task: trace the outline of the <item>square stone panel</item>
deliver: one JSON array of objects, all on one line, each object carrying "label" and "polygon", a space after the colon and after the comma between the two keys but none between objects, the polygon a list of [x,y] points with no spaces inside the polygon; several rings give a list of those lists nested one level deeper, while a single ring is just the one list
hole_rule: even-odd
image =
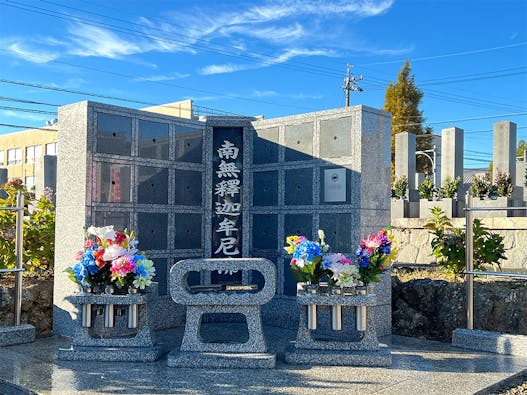
[{"label": "square stone panel", "polygon": [[253,214],[252,248],[255,249],[276,250],[277,248],[278,217],[274,214]]},{"label": "square stone panel", "polygon": [[154,266],[156,270],[155,276],[153,277],[153,281],[158,283],[158,289],[159,295],[167,295],[168,286],[168,282],[167,273],[168,272],[167,259],[163,258],[153,258]]},{"label": "square stone panel", "polygon": [[352,117],[345,117],[336,119],[324,120],[320,121],[320,154],[322,158],[332,158],[346,156],[351,156],[352,146],[351,132],[352,122]]},{"label": "square stone panel", "polygon": [[169,125],[170,124],[143,120],[139,120],[138,126],[139,146],[139,156],[143,158],[148,158],[164,160],[169,160]]},{"label": "square stone panel", "polygon": [[182,170],[175,170],[175,204],[178,205],[197,206],[201,206],[202,202],[202,172],[198,171]]},{"label": "square stone panel", "polygon": [[255,131],[253,137],[253,164],[261,164],[274,163],[278,162],[278,127],[274,127]]},{"label": "square stone panel", "polygon": [[201,234],[202,236],[202,215],[197,213],[177,213],[175,216],[175,233],[174,248],[179,249],[198,249],[203,248]]},{"label": "square stone panel", "polygon": [[278,204],[278,171],[266,171],[264,172],[253,172],[253,206],[274,206]]},{"label": "square stone panel", "polygon": [[203,145],[203,130],[201,129],[184,126],[176,125],[175,144],[175,160],[181,162],[202,163],[203,161],[202,151]]},{"label": "square stone panel", "polygon": [[102,211],[95,211],[93,215],[93,226],[100,227],[114,225],[114,229],[118,231],[122,231],[125,229],[130,229],[130,216],[128,212],[124,212],[108,211],[110,212]]},{"label": "square stone panel", "polygon": [[296,286],[297,282],[293,276],[290,266],[290,262],[291,258],[290,255],[283,260],[284,278],[284,289],[283,291],[284,295],[291,296],[296,296]]},{"label": "square stone panel", "polygon": [[117,115],[98,112],[97,115],[97,130],[96,139],[97,137],[96,148],[98,153],[102,153],[124,155],[131,156],[132,125],[132,118]]},{"label": "square stone panel", "polygon": [[306,124],[294,125],[287,125],[285,128],[285,161],[294,161],[313,160],[313,147],[314,123],[304,123]]},{"label": "square stone panel", "polygon": [[[307,237],[309,240],[312,236],[312,214],[284,214],[284,233],[286,237],[292,235],[298,235]],[[285,246],[285,239],[284,244]]]},{"label": "square stone panel", "polygon": [[326,243],[330,245],[332,252],[354,252],[358,246],[352,246],[352,219],[350,213],[321,213],[319,219],[319,229],[324,230],[326,237]]},{"label": "square stone panel", "polygon": [[313,170],[310,168],[304,168],[302,169],[293,169],[285,171],[285,205],[313,205]]},{"label": "square stone panel", "polygon": [[130,195],[131,193],[131,166],[117,163],[95,162],[95,184],[93,190],[93,194],[92,198],[94,202],[111,203],[127,203],[131,201]]},{"label": "square stone panel", "polygon": [[168,215],[164,213],[155,213],[139,212],[137,215],[137,220],[138,228],[136,231],[140,250],[166,250],[167,248]]},{"label": "square stone panel", "polygon": [[168,169],[155,167],[137,166],[138,192],[138,204],[168,204]]}]

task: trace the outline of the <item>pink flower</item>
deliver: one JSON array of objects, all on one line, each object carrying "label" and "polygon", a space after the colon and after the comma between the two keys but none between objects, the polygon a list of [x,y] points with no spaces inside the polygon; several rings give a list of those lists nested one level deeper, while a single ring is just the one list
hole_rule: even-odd
[{"label": "pink flower", "polygon": [[85,249],[88,248],[95,246],[95,242],[93,240],[89,239],[85,241],[84,247]]},{"label": "pink flower", "polygon": [[112,273],[112,277],[120,276],[124,277],[135,270],[135,264],[132,256],[128,255],[124,255],[112,261],[110,269]]},{"label": "pink flower", "polygon": [[79,250],[76,255],[75,260],[78,261],[82,260],[84,251],[80,250]]},{"label": "pink flower", "polygon": [[369,235],[367,239],[362,239],[361,242],[368,250],[369,252],[374,249],[378,248],[382,243],[382,235],[372,234],[373,235]]}]

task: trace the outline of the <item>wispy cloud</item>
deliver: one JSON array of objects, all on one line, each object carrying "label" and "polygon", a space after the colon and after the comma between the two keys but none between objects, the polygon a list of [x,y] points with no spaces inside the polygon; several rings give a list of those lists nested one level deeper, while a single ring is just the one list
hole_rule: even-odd
[{"label": "wispy cloud", "polygon": [[78,24],[74,24],[68,29],[70,34],[70,39],[73,44],[69,49],[70,54],[87,57],[91,56],[95,56],[115,59],[127,55],[143,52],[140,46],[133,42],[125,40],[108,30],[93,26]]},{"label": "wispy cloud", "polygon": [[139,81],[154,81],[152,82],[168,81],[177,80],[186,78],[190,76],[190,74],[181,73],[175,72],[174,72],[162,75],[156,75],[144,77],[139,77],[134,80]]},{"label": "wispy cloud", "polygon": [[254,68],[254,65],[247,65],[239,64],[241,65],[231,64],[212,64],[214,65],[209,65],[202,68],[199,71],[200,74],[205,75],[224,74]]},{"label": "wispy cloud", "polygon": [[286,40],[297,40],[305,35],[304,27],[298,23],[293,24],[295,25],[285,27],[273,26],[258,28],[254,27],[249,29],[247,26],[232,26],[221,30],[222,33],[228,34],[232,34],[236,33],[262,40],[280,43]]},{"label": "wispy cloud", "polygon": [[58,58],[59,54],[55,51],[51,50],[40,49],[37,43],[26,42],[22,39],[18,38],[9,38],[0,40],[0,48],[5,48],[5,51],[18,58],[20,58],[33,63],[37,63],[41,64],[50,62]]},{"label": "wispy cloud", "polygon": [[256,69],[267,67],[288,62],[290,60],[296,57],[318,56],[333,57],[338,55],[334,50],[319,49],[315,50],[298,48],[286,49],[283,53],[273,57],[258,56],[256,59],[256,63],[248,64],[219,64],[209,65],[199,70],[199,73],[204,75],[223,74],[245,70]]}]

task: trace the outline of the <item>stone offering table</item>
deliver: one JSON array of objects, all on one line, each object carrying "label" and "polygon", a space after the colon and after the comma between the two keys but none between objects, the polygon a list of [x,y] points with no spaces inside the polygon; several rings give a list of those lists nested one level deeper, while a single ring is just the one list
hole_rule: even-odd
[{"label": "stone offering table", "polygon": [[[187,306],[186,323],[184,335],[180,350],[174,350],[168,356],[168,366],[177,367],[264,368],[274,368],[277,356],[268,353],[263,333],[260,306],[268,302],[274,296],[276,288],[276,267],[271,261],[261,258],[252,258],[226,259],[190,259],[177,262],[170,271],[170,293],[174,301]],[[256,292],[239,290],[234,291],[224,290],[206,290],[192,294],[187,280],[190,272],[199,272],[204,270],[233,271],[259,271],[265,280],[263,288]],[[245,315],[249,337],[246,342],[205,342],[200,335],[201,324],[204,314],[233,314]]]},{"label": "stone offering table", "polygon": [[63,360],[92,361],[115,361],[146,362],[158,360],[163,354],[163,348],[156,344],[148,304],[152,300],[157,296],[157,285],[151,287],[151,292],[121,295],[107,294],[94,294],[81,292],[66,298],[73,304],[78,307],[79,313],[76,322],[76,329],[71,348],[67,349],[59,349],[58,357]]},{"label": "stone offering table", "polygon": [[[295,344],[288,347],[285,356],[286,362],[298,364],[359,366],[391,366],[391,352],[386,346],[379,344],[376,334],[373,307],[377,303],[375,294],[338,295],[319,293],[307,293],[302,290],[298,290],[297,303],[301,305],[299,325]],[[318,306],[312,314],[317,314],[321,317],[319,328],[308,329],[308,317],[310,306]],[[335,321],[335,317],[331,317],[335,310],[331,308],[339,306],[338,313],[343,315],[342,324],[340,330],[333,330],[331,320]],[[342,317],[338,317],[338,323]]]}]

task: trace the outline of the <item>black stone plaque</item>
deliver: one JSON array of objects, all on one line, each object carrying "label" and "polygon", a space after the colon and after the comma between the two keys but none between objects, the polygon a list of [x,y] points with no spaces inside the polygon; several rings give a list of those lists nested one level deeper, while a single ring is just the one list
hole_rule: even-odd
[{"label": "black stone plaque", "polygon": [[213,183],[212,216],[212,257],[216,258],[227,257],[242,257],[242,219],[243,143],[243,127],[213,127]]}]

